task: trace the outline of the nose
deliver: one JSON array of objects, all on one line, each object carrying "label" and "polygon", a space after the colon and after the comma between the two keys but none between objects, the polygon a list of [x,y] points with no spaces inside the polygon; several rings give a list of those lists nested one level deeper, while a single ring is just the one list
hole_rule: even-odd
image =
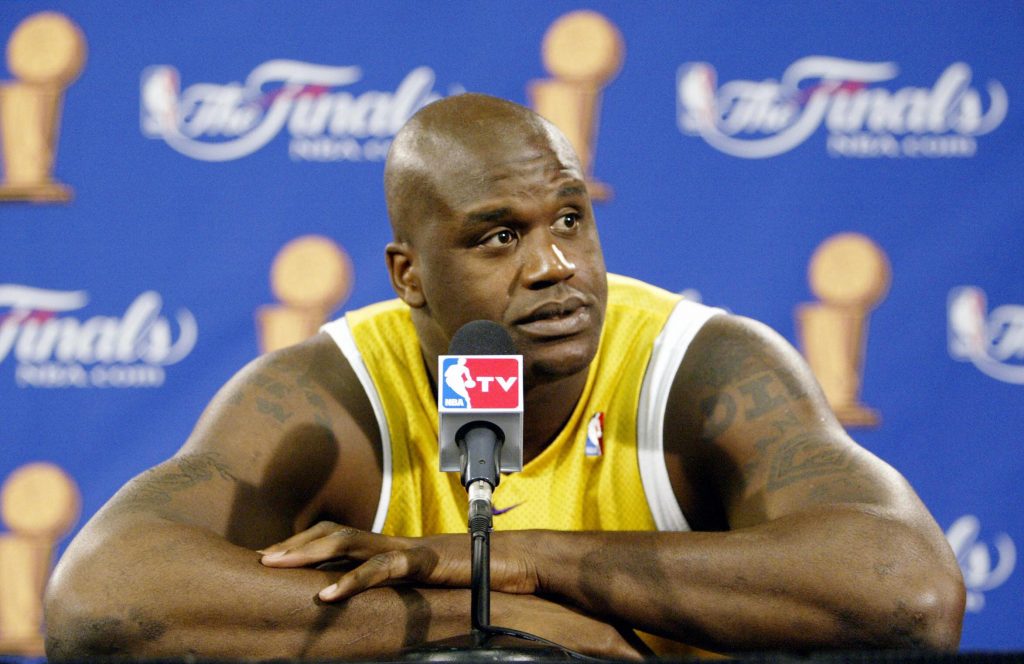
[{"label": "nose", "polygon": [[534,289],[541,289],[569,279],[574,276],[577,267],[563,252],[556,243],[550,242],[540,245],[528,253],[522,272],[523,281],[527,288]]}]

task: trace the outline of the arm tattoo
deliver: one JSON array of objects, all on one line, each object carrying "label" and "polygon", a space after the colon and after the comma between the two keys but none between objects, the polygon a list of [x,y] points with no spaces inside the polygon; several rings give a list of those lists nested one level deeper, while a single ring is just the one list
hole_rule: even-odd
[{"label": "arm tattoo", "polygon": [[[865,487],[862,483],[851,477],[838,477],[815,485],[808,494],[808,498],[813,502],[818,504],[853,503],[867,503],[875,501],[877,496],[869,487]],[[881,575],[885,575],[880,567],[875,569]]]},{"label": "arm tattoo", "polygon": [[703,419],[702,441],[713,442],[736,422],[738,416],[742,415],[743,421],[751,422],[769,415],[773,417],[772,424],[780,433],[796,422],[794,414],[787,408],[779,415],[778,410],[807,396],[794,381],[781,370],[773,369],[759,372],[703,400],[700,405]]},{"label": "arm tattoo", "polygon": [[[254,396],[254,404],[257,411],[274,419],[278,423],[283,424],[295,414],[294,402],[290,403],[285,399],[298,389],[311,409],[314,422],[328,429],[332,428],[332,422],[328,413],[328,404],[321,394],[317,392],[317,383],[311,376],[312,364],[301,373],[299,368],[282,362],[276,362],[250,378],[257,392]],[[242,406],[245,400],[244,391],[230,397],[228,402],[233,406]],[[279,371],[283,371],[285,375],[274,375]]]},{"label": "arm tattoo", "polygon": [[283,423],[291,417],[293,413],[285,408],[281,400],[292,391],[287,385],[265,373],[258,373],[251,379],[263,394],[255,396],[255,404],[258,412],[271,416],[279,423]]},{"label": "arm tattoo", "polygon": [[730,489],[740,492],[744,500],[762,499],[777,492],[795,492],[806,504],[867,503],[874,501],[876,493],[871,482],[863,475],[856,451],[835,437],[829,428],[809,419],[817,410],[805,401],[814,399],[814,389],[802,379],[798,365],[791,369],[787,360],[753,336],[743,334],[715,342],[689,371],[688,384],[699,386],[700,439],[713,447],[731,446],[736,465]]},{"label": "arm tattoo", "polygon": [[285,410],[281,403],[257,397],[255,402],[257,409],[260,413],[271,415],[278,423],[283,423],[292,416],[292,412]]},{"label": "arm tattoo", "polygon": [[133,483],[133,504],[138,507],[153,507],[169,503],[173,499],[173,494],[181,492],[218,477],[224,480],[236,480],[229,467],[221,461],[216,453],[209,453],[177,457],[167,463],[175,465],[173,469],[165,466],[147,471]]},{"label": "arm tattoo", "polygon": [[750,406],[744,412],[744,417],[748,420],[753,420],[773,411],[777,407],[788,403],[785,395],[778,393],[772,394],[768,388],[774,381],[773,373],[765,372],[754,377],[742,383],[738,387],[739,392],[743,394]]},{"label": "arm tattoo", "polygon": [[808,435],[799,435],[782,443],[775,451],[771,464],[766,489],[770,492],[809,478],[838,473],[846,471],[850,465],[851,455],[848,450],[841,449]]},{"label": "arm tattoo", "polygon": [[270,395],[277,398],[282,398],[288,394],[291,390],[283,383],[275,379],[264,373],[254,375],[252,381],[263,390]]},{"label": "arm tattoo", "polygon": [[790,408],[786,409],[775,415],[770,423],[774,430],[774,435],[763,437],[756,441],[754,446],[757,453],[753,458],[744,465],[744,472],[742,476],[744,488],[747,488],[755,471],[761,466],[761,462],[771,446],[779,442],[790,429],[799,427],[800,422]]},{"label": "arm tattoo", "polygon": [[723,392],[717,395],[705,398],[700,405],[703,423],[701,438],[703,442],[711,443],[731,426],[735,420],[737,410],[735,399],[727,392]]},{"label": "arm tattoo", "polygon": [[313,408],[314,421],[319,425],[328,429],[332,429],[332,422],[328,414],[327,408],[327,404],[323,397],[315,391],[316,383],[310,376],[311,366],[307,371],[296,379],[296,383],[302,390],[307,403]]}]

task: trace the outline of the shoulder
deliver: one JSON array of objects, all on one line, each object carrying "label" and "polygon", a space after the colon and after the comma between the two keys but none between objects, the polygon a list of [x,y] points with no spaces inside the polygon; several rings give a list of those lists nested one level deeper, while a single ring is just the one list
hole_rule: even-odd
[{"label": "shoulder", "polygon": [[302,343],[261,356],[239,371],[213,398],[178,457],[212,453],[229,465],[241,481],[258,486],[278,485],[282,491],[316,483],[319,496],[308,504],[310,520],[318,515],[311,512],[322,510],[338,518],[349,518],[352,526],[362,526],[376,504],[375,488],[380,482],[380,439],[374,412],[358,377],[331,337],[322,333]]},{"label": "shoulder", "polygon": [[635,338],[658,338],[657,343],[663,346],[677,346],[680,353],[668,353],[675,357],[673,367],[677,366],[681,355],[705,322],[719,314],[725,313],[723,309],[708,306],[685,298],[683,294],[675,293],[639,280],[610,273],[608,277],[608,307],[606,326],[613,332],[617,331]]},{"label": "shoulder", "polygon": [[803,508],[830,503],[862,504],[877,509],[907,505],[908,485],[896,471],[852,440],[836,418],[808,366],[797,351],[779,334],[762,323],[732,315],[712,318],[693,341],[693,350],[683,362],[674,382],[672,400],[673,416],[688,435],[671,441],[686,462],[699,468],[704,480],[721,502],[725,515],[732,527],[765,521]]},{"label": "shoulder", "polygon": [[695,335],[674,379],[670,399],[670,409],[689,424],[689,430],[698,432],[697,441],[725,445],[735,442],[747,443],[762,430],[772,428],[775,420],[796,413],[802,421],[812,421],[822,429],[841,430],[832,413],[811,371],[795,348],[775,330],[753,319],[730,314],[710,317]]},{"label": "shoulder", "polygon": [[271,421],[267,424],[272,429],[303,423],[318,423],[330,429],[335,427],[334,419],[343,412],[360,412],[366,402],[366,396],[349,362],[329,336],[321,333],[302,343],[265,354],[253,360],[238,372],[216,395],[206,413],[235,414],[246,417],[256,414]]},{"label": "shoulder", "polygon": [[787,340],[770,327],[756,320],[731,314],[722,314],[709,318],[693,338],[691,350],[681,364],[677,377],[677,385],[702,394],[715,394],[723,389],[738,388],[740,384],[756,378],[778,382],[788,390],[816,396],[820,393],[814,379],[802,358]]},{"label": "shoulder", "polygon": [[608,286],[608,299],[609,307],[622,307],[641,310],[670,308],[683,297],[662,288],[637,279],[608,272],[607,278]]},{"label": "shoulder", "polygon": [[156,516],[168,522],[188,523],[221,535],[236,544],[253,548],[285,538],[318,518],[333,517],[360,528],[372,523],[380,485],[379,447],[371,412],[350,367],[328,337],[320,335],[304,343],[256,358],[229,380],[210,401],[184,445],[169,459],[140,474],[121,489],[97,515],[95,528],[114,529]]},{"label": "shoulder", "polygon": [[837,439],[843,435],[815,380],[798,352],[778,333],[763,323],[740,316],[723,313],[709,317],[694,335],[674,377],[664,418],[666,462],[682,506],[695,528],[721,528],[734,519],[728,513],[729,496],[750,487],[747,474],[761,446],[775,439],[781,432],[788,436],[813,431],[825,438]]}]

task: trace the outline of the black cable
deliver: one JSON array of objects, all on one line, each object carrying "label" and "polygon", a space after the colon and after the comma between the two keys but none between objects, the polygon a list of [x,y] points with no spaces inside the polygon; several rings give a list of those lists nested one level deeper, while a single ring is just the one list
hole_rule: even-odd
[{"label": "black cable", "polygon": [[489,592],[490,588],[489,567],[489,530],[485,530],[472,533],[472,552],[471,587],[472,591],[471,608],[471,626],[474,632],[483,632],[490,622],[490,613]]},{"label": "black cable", "polygon": [[493,635],[508,636],[545,645],[557,649],[573,659],[592,662],[607,662],[608,660],[589,656],[533,634],[514,629],[490,625],[485,625],[480,627],[481,631]]}]

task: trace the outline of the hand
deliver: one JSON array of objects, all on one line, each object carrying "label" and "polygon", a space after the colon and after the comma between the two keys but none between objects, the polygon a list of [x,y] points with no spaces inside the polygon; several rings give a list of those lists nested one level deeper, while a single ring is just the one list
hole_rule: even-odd
[{"label": "hand", "polygon": [[[323,601],[332,602],[347,598],[373,587],[404,582],[415,582],[429,585],[469,588],[471,580],[471,547],[468,535],[439,535],[421,538],[392,537],[368,532],[327,521],[323,521],[300,533],[262,550],[261,563],[266,566],[280,568],[309,567],[332,561],[354,561],[362,563],[343,575],[336,583],[321,590],[318,597]],[[536,570],[525,549],[510,536],[503,539],[500,549],[502,555],[491,558],[491,588],[496,591],[517,594],[532,594],[538,589]]]}]

